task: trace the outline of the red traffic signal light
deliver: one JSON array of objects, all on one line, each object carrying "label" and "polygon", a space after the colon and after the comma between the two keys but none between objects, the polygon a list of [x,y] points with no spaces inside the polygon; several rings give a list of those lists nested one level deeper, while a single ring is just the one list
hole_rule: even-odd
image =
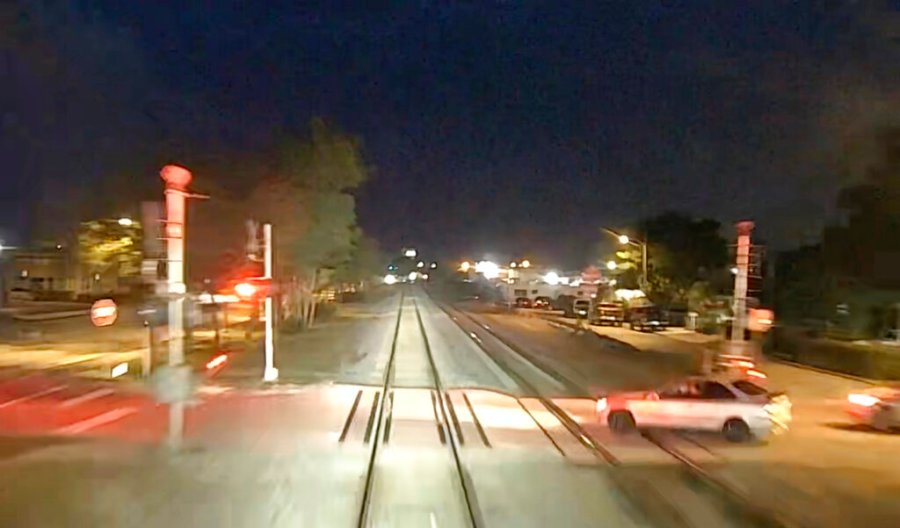
[{"label": "red traffic signal light", "polygon": [[239,297],[244,298],[250,298],[255,295],[257,290],[256,286],[248,282],[241,282],[236,284],[234,288],[235,292]]},{"label": "red traffic signal light", "polygon": [[234,292],[244,300],[258,297],[263,297],[271,295],[272,291],[271,284],[271,279],[263,278],[248,278],[236,283],[234,286]]}]

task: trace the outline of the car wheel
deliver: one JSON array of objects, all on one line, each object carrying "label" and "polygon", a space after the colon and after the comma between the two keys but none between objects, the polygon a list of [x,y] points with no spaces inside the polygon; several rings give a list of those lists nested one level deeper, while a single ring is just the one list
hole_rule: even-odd
[{"label": "car wheel", "polygon": [[610,414],[608,418],[608,424],[611,431],[617,434],[626,434],[632,432],[636,429],[635,421],[633,416],[630,412],[624,411],[617,411]]},{"label": "car wheel", "polygon": [[875,414],[872,418],[870,425],[874,429],[881,432],[888,432],[891,426],[890,421],[890,415],[889,411],[882,409]]},{"label": "car wheel", "polygon": [[745,442],[750,439],[751,433],[747,424],[743,420],[737,419],[730,419],[724,423],[722,431],[724,436],[728,441],[737,443],[741,442]]}]

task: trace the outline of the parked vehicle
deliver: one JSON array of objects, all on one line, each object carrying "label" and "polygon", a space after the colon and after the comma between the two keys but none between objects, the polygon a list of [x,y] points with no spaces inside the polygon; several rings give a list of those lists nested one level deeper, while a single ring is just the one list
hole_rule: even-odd
[{"label": "parked vehicle", "polygon": [[613,433],[622,434],[643,428],[660,428],[717,431],[721,432],[726,439],[733,442],[741,442],[753,439],[763,440],[774,434],[779,434],[788,430],[792,417],[792,405],[784,393],[773,393],[745,379],[710,377],[688,377],[655,390],[611,394],[598,400],[596,406],[599,421],[607,423]]},{"label": "parked vehicle", "polygon": [[21,301],[29,301],[35,299],[35,295],[29,290],[23,288],[18,287],[12,288],[9,292],[8,297],[10,300]]},{"label": "parked vehicle", "polygon": [[552,305],[552,301],[550,297],[544,296],[539,296],[535,298],[533,304],[533,308],[538,309],[549,310],[553,309]]},{"label": "parked vehicle", "polygon": [[653,332],[666,328],[667,324],[661,311],[654,305],[630,308],[626,314],[629,325],[632,330]]},{"label": "parked vehicle", "polygon": [[575,297],[570,295],[559,295],[554,302],[554,309],[563,311],[565,317],[574,317],[574,305]]},{"label": "parked vehicle", "polygon": [[576,299],[573,303],[573,307],[574,317],[581,319],[589,319],[592,309],[592,302],[588,299]]},{"label": "parked vehicle", "polygon": [[623,306],[619,303],[605,302],[601,302],[596,305],[593,313],[592,324],[603,325],[621,326],[625,319],[625,311]]},{"label": "parked vehicle", "polygon": [[519,297],[515,299],[515,306],[518,308],[532,308],[532,303],[530,299],[526,297]]}]

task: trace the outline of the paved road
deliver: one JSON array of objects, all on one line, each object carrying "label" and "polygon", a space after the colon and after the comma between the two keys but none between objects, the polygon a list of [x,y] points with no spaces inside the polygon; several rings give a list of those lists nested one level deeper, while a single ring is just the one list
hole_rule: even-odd
[{"label": "paved road", "polygon": [[[358,310],[356,323],[338,327],[365,340],[364,347],[330,347],[333,363],[324,362],[324,350],[283,349],[281,367],[298,378],[272,386],[253,388],[239,376],[223,377],[205,386],[186,413],[185,450],[173,458],[159,448],[166,429],[166,409],[144,394],[68,378],[39,375],[23,377],[12,371],[0,384],[0,421],[7,435],[0,442],[5,470],[0,477],[0,517],[16,519],[16,526],[182,526],[187,518],[195,526],[356,526],[372,443],[381,444],[375,466],[369,526],[467,526],[468,515],[456,467],[448,449],[450,435],[458,444],[466,483],[473,491],[476,514],[482,526],[594,526],[601,517],[607,526],[638,526],[641,520],[604,471],[586,470],[597,463],[575,440],[563,441],[564,427],[536,402],[516,400],[513,384],[453,321],[420,292],[411,291],[403,301],[397,328],[398,296]],[[350,383],[327,380],[321,374],[336,374],[335,379],[380,379],[392,348],[397,362],[386,412],[392,424],[375,435],[380,387],[373,383]],[[427,357],[426,340],[445,384],[449,416],[438,413]],[[300,358],[308,352],[313,359],[289,364],[288,353]],[[302,368],[316,364],[316,375],[303,378]]]},{"label": "paved road", "polygon": [[[788,435],[775,439],[765,446],[730,447],[714,437],[701,437],[700,441],[712,454],[699,453],[715,472],[769,507],[785,513],[809,526],[897,526],[900,521],[900,504],[896,499],[900,494],[900,435],[878,433],[850,425],[843,412],[843,402],[848,392],[866,387],[866,383],[778,363],[768,363],[764,366],[772,389],[787,390],[793,404],[794,423]],[[621,328],[593,327],[594,332],[625,342],[629,347],[610,346],[609,341],[591,336],[575,336],[571,330],[552,326],[542,319],[496,313],[480,313],[476,316],[497,331],[558,367],[569,376],[597,392],[622,386],[652,386],[674,372],[655,363],[660,353],[691,354],[685,347],[703,347],[662,335],[641,333]],[[606,433],[601,429],[596,432],[601,437]]]},{"label": "paved road", "polygon": [[[673,459],[641,438],[614,438],[593,420],[593,400],[579,397],[553,377],[542,373],[471,321],[455,320],[421,292],[410,288],[401,303],[400,295],[350,309],[346,318],[283,342],[277,354],[284,380],[273,387],[247,382],[256,376],[252,353],[227,364],[236,370],[206,384],[186,413],[185,450],[173,457],[159,447],[166,430],[166,409],[138,390],[61,376],[4,371],[0,383],[0,454],[5,468],[0,477],[0,518],[16,519],[15,526],[356,526],[373,445],[378,443],[368,526],[468,526],[465,485],[481,526],[751,526],[686,477]],[[631,364],[623,352],[604,349],[605,342],[514,319],[491,321],[529,346],[529,353],[550,358],[598,386],[630,386],[664,377],[669,367],[647,359]],[[747,461],[747,471],[776,471],[760,461],[779,446],[734,448],[709,441],[709,460]],[[614,469],[577,439],[541,399],[546,397],[613,453],[622,465]],[[396,363],[392,386],[381,415],[381,383],[392,349]],[[429,350],[446,392],[434,392]],[[462,479],[452,458],[451,441],[458,447]],[[528,388],[517,385],[512,371],[531,380]],[[809,398],[816,398],[822,387],[810,381]],[[869,516],[869,526],[883,526]]]}]

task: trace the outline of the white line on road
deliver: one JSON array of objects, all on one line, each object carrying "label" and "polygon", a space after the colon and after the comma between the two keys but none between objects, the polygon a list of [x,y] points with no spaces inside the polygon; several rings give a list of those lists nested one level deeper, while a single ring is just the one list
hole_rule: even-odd
[{"label": "white line on road", "polygon": [[138,410],[133,407],[125,407],[106,412],[88,419],[80,421],[65,427],[61,428],[56,431],[57,434],[79,434],[94,428],[111,423],[134,413]]},{"label": "white line on road", "polygon": [[71,407],[81,403],[113,394],[115,391],[109,388],[101,388],[66,400],[60,405],[63,407]]},{"label": "white line on road", "polygon": [[35,393],[30,394],[0,403],[0,408],[4,408],[16,404],[39,398],[46,395],[61,391],[66,387],[62,385],[54,387]]}]

